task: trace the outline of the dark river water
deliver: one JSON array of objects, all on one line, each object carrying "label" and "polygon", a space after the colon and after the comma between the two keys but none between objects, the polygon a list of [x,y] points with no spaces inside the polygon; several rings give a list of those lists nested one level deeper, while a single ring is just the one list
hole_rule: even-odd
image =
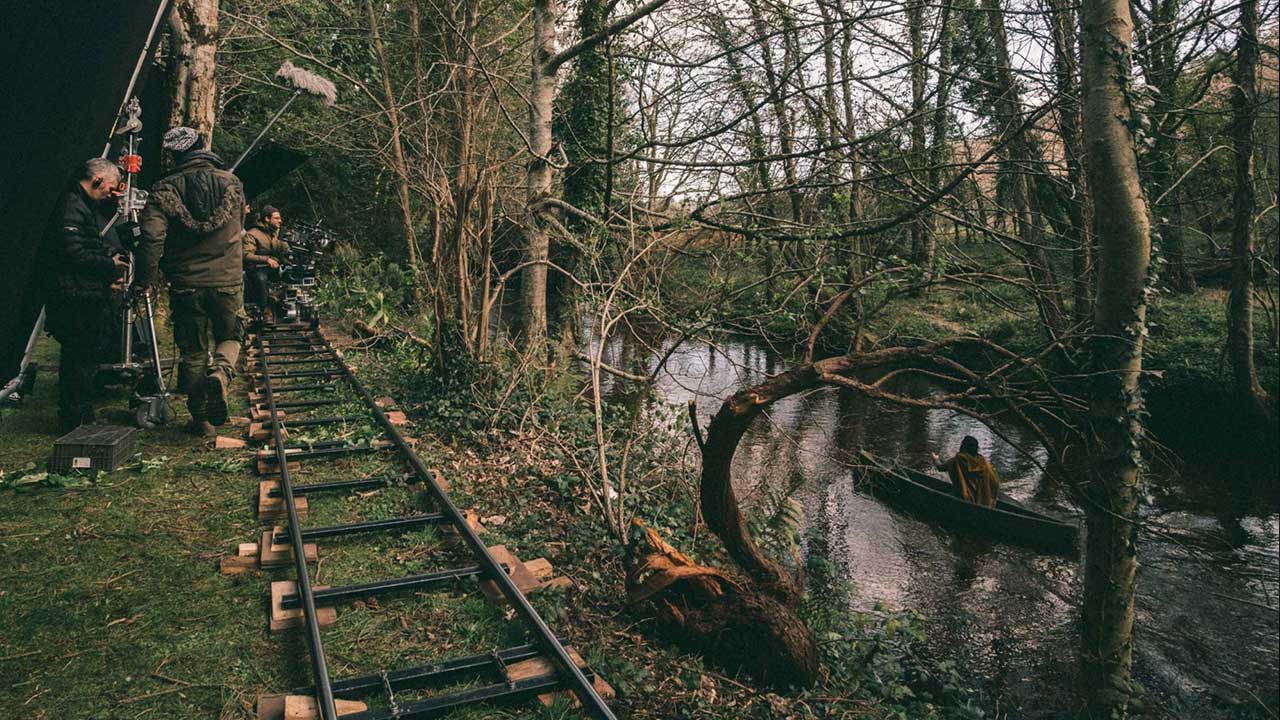
[{"label": "dark river water", "polygon": [[[744,506],[788,488],[803,509],[805,535],[824,539],[819,545],[850,582],[848,596],[840,600],[853,610],[914,608],[925,614],[931,650],[957,660],[984,695],[983,706],[1001,718],[1067,718],[1074,704],[1073,681],[1083,569],[1078,559],[1048,556],[1007,545],[956,535],[891,510],[854,485],[848,465],[860,447],[927,469],[931,451],[949,457],[965,434],[974,435],[1003,478],[1002,492],[1033,507],[1084,522],[1061,491],[1042,481],[1043,448],[1015,426],[999,428],[1012,445],[973,419],[947,411],[888,407],[833,388],[781,400],[752,426],[735,457],[735,486]],[[1271,718],[1277,711],[1277,600],[1280,577],[1280,525],[1271,478],[1249,477],[1249,468],[1187,466],[1176,470],[1156,463],[1148,476],[1152,489],[1143,508],[1134,672],[1146,688],[1150,718]],[[681,407],[693,398],[704,426],[728,393],[785,369],[779,353],[762,343],[728,338],[715,344],[687,343],[672,354],[656,385],[657,401]],[[606,346],[605,361],[625,368],[650,367],[657,361],[653,347],[619,339]]]}]

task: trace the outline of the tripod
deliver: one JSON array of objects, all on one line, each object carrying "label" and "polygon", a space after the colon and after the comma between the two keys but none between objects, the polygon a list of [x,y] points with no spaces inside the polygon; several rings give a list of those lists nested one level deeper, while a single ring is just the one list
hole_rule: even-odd
[{"label": "tripod", "polygon": [[[155,330],[155,315],[153,301],[149,291],[134,292],[130,289],[122,314],[120,330],[122,353],[121,362],[99,365],[100,369],[130,378],[134,382],[130,405],[139,428],[149,429],[171,422],[175,415],[167,402],[169,397],[164,378],[164,366],[159,355],[159,345]],[[137,155],[138,135],[141,130],[140,107],[137,98],[131,98],[127,110],[129,119],[116,134],[127,134],[126,145],[121,157],[126,174],[126,187],[117,213],[100,234],[104,236],[123,218],[128,220],[130,239],[126,241],[127,261],[125,286],[132,289],[135,269],[133,251],[140,236],[138,214],[146,205],[147,193],[136,187],[136,177],[141,167],[141,157]],[[149,356],[140,363],[135,356],[135,332],[140,341],[148,346]]]}]

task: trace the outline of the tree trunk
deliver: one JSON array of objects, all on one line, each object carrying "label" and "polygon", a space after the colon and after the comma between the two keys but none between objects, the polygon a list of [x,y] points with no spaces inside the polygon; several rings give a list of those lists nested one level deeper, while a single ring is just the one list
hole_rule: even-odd
[{"label": "tree trunk", "polygon": [[1186,267],[1179,192],[1173,188],[1181,173],[1177,147],[1183,141],[1177,134],[1187,112],[1180,87],[1187,82],[1178,56],[1179,36],[1175,31],[1183,0],[1153,0],[1149,9],[1150,23],[1138,25],[1139,19],[1135,17],[1136,58],[1155,91],[1151,109],[1153,144],[1150,151],[1149,182],[1152,197],[1157,200],[1152,208],[1161,249],[1167,260],[1164,277],[1169,290],[1181,293],[1195,292],[1195,279]]},{"label": "tree trunk", "polygon": [[[939,12],[939,43],[937,91],[932,119],[931,137],[932,149],[927,178],[926,191],[931,194],[940,186],[943,166],[949,161],[948,142],[949,97],[952,80],[951,75],[952,41],[953,36],[951,0],[945,0]],[[936,213],[927,213],[927,232],[923,239],[922,252],[919,262],[925,270],[925,281],[933,280],[936,251]]]},{"label": "tree trunk", "polygon": [[1141,403],[1139,384],[1145,328],[1145,292],[1150,252],[1148,211],[1138,175],[1128,98],[1133,26],[1126,0],[1085,0],[1083,4],[1083,117],[1090,190],[1096,204],[1099,275],[1091,345],[1092,383],[1089,402],[1091,431],[1090,470],[1085,489],[1087,533],[1085,580],[1081,648],[1082,684],[1091,718],[1125,717],[1131,694],[1132,639],[1137,561],[1137,506],[1140,471]]},{"label": "tree trunk", "polygon": [[448,128],[445,155],[442,165],[440,213],[445,226],[432,259],[434,306],[437,319],[436,330],[441,363],[447,362],[447,355],[457,352],[460,347],[472,354],[475,350],[472,313],[471,245],[474,236],[473,213],[479,192],[479,172],[477,167],[475,134],[476,120],[474,83],[476,64],[473,52],[479,9],[475,1],[449,3],[439,8],[443,27],[438,37],[438,47],[450,70],[445,81],[446,100],[441,124]]},{"label": "tree trunk", "polygon": [[[576,207],[598,216],[602,216],[606,181],[606,166],[598,162],[604,155],[609,133],[608,117],[613,98],[609,92],[610,87],[609,64],[605,45],[601,44],[579,54],[575,61],[574,75],[564,89],[564,120],[566,131],[562,134],[569,163],[564,175],[564,199]],[[581,0],[577,21],[580,38],[590,37],[604,29],[608,20],[607,10],[613,5],[603,0]],[[583,220],[575,217],[567,219],[571,227],[581,227]]]},{"label": "tree trunk", "polygon": [[1237,46],[1237,58],[1231,102],[1233,113],[1231,131],[1235,152],[1235,186],[1233,200],[1231,288],[1227,308],[1227,332],[1228,346],[1236,393],[1259,421],[1267,421],[1270,414],[1267,394],[1258,381],[1254,359],[1253,303],[1254,227],[1255,197],[1254,174],[1254,128],[1257,114],[1258,14],[1257,0],[1242,0],[1240,8],[1240,28]]},{"label": "tree trunk", "polygon": [[1072,289],[1073,303],[1073,321],[1077,324],[1087,323],[1092,318],[1093,308],[1094,242],[1092,228],[1093,208],[1086,178],[1086,159],[1082,144],[1081,130],[1077,16],[1074,6],[1062,0],[1051,0],[1051,27],[1053,39],[1055,82],[1059,93],[1058,126],[1062,139],[1067,167],[1067,184],[1079,194],[1074,198],[1064,198],[1073,233],[1071,238],[1073,267]]},{"label": "tree trunk", "polygon": [[1010,137],[1010,133],[1022,133],[1024,117],[1020,94],[1013,74],[1001,0],[981,0],[987,15],[994,45],[996,70],[998,81],[996,103],[1003,125],[1000,135],[1007,143],[1006,158],[1011,168],[1010,196],[1015,224],[1023,255],[1024,268],[1034,288],[1038,312],[1050,337],[1055,340],[1065,335],[1066,325],[1060,288],[1046,252],[1042,220],[1031,177],[1040,171],[1039,153],[1025,135]]},{"label": "tree trunk", "polygon": [[759,38],[765,74],[767,83],[766,90],[777,124],[780,150],[783,156],[782,163],[788,196],[790,201],[791,221],[798,226],[802,218],[802,198],[798,187],[793,126],[786,102],[786,93],[776,69],[770,38],[770,28],[763,15],[759,0],[748,0],[754,30]]},{"label": "tree trunk", "polygon": [[556,87],[555,71],[548,67],[548,62],[555,54],[555,28],[557,9],[555,0],[535,0],[533,7],[534,48],[531,71],[528,136],[530,155],[526,172],[526,203],[522,226],[526,246],[521,284],[523,333],[528,347],[540,356],[544,353],[547,334],[547,287],[549,247],[549,235],[541,220],[538,204],[552,193],[552,168],[549,157],[552,149],[552,120]]},{"label": "tree trunk", "polygon": [[396,177],[397,198],[401,216],[401,221],[408,261],[414,282],[415,297],[421,297],[417,243],[413,220],[407,166],[401,138],[401,121],[398,101],[393,92],[390,69],[386,56],[376,12],[372,0],[366,0],[365,4],[370,24],[371,37],[379,67],[388,120],[391,130],[392,161]]},{"label": "tree trunk", "polygon": [[[926,60],[924,46],[924,0],[909,0],[906,5],[906,15],[911,53],[910,68],[911,91],[912,97],[910,123],[910,147],[908,167],[911,184],[922,197],[930,192],[926,182],[928,170],[922,167],[928,164],[926,129],[927,120],[924,102],[926,78]],[[932,244],[933,214],[930,209],[917,214],[911,226],[911,257],[914,262],[926,267],[926,246]]]},{"label": "tree trunk", "polygon": [[[852,49],[855,38],[852,20],[844,4],[837,2],[836,6],[842,23],[841,33],[840,76],[844,139],[847,144],[849,184],[846,212],[846,220],[851,226],[857,224],[863,216],[860,151],[857,145],[857,128],[854,104],[855,91],[853,86],[854,64]],[[856,235],[848,239],[847,283],[857,283],[863,276],[862,240]],[[864,299],[860,295],[855,298],[855,308],[860,318]]]},{"label": "tree trunk", "polygon": [[169,16],[174,56],[171,83],[170,127],[185,125],[200,133],[211,143],[216,119],[217,93],[215,78],[215,66],[218,25],[218,0],[178,0]]}]

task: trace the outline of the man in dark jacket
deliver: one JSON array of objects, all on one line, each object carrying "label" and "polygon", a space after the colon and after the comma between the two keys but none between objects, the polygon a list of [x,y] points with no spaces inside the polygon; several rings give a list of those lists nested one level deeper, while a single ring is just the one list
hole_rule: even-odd
[{"label": "man in dark jacket", "polygon": [[246,231],[243,239],[246,294],[246,304],[258,306],[261,311],[266,311],[269,300],[269,278],[272,272],[278,269],[289,254],[289,246],[279,235],[282,219],[281,215],[277,209],[269,205],[262,208],[257,217],[253,228]]},{"label": "man in dark jacket", "polygon": [[[161,269],[170,283],[170,303],[175,339],[180,354],[179,387],[188,393],[188,407],[193,418],[188,430],[203,437],[214,435],[213,427],[227,421],[226,389],[233,378],[243,336],[246,317],[243,308],[242,248],[241,244],[244,191],[239,179],[225,169],[220,158],[204,149],[206,140],[190,128],[178,127],[164,135],[164,147],[175,153],[175,169],[154,184],[140,219],[142,238],[137,254],[136,285],[149,289]],[[213,363],[209,365],[210,332],[213,338]]]},{"label": "man in dark jacket", "polygon": [[98,364],[107,355],[112,344],[112,333],[119,330],[118,314],[127,264],[113,233],[102,234],[115,212],[109,201],[120,180],[119,168],[110,161],[95,157],[84,164],[80,178],[62,196],[46,231],[44,246],[45,254],[48,328],[60,344],[58,407],[60,428],[63,433],[94,420],[93,399],[94,380]]}]

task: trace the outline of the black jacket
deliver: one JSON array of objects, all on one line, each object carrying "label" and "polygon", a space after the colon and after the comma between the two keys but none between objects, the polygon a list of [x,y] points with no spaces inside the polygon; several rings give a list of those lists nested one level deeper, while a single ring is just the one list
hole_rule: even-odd
[{"label": "black jacket", "polygon": [[112,262],[112,256],[123,252],[113,230],[104,237],[99,236],[113,215],[113,208],[90,198],[77,181],[61,198],[51,218],[44,237],[44,261],[46,282],[47,304],[56,307],[61,299],[76,300],[111,298],[110,284],[124,275]]},{"label": "black jacket", "polygon": [[155,282],[157,267],[163,270],[171,285],[180,288],[233,287],[242,283],[242,227],[245,198],[241,182],[232,174],[222,169],[222,160],[208,151],[193,151],[180,155],[178,167],[153,185],[147,205],[140,217],[142,239],[137,252],[136,285],[147,286]]}]

